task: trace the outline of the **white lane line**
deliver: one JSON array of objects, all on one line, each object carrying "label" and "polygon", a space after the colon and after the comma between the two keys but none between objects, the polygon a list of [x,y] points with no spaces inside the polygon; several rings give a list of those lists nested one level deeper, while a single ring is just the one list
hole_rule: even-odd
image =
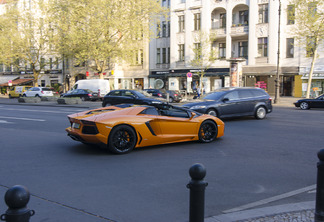
[{"label": "white lane line", "polygon": [[5,108],[0,108],[0,110],[18,111],[31,112],[36,112],[51,113],[66,113],[70,114],[72,112],[79,112],[77,111],[72,111],[58,110],[54,111],[46,110],[39,110],[25,109],[21,109]]},{"label": "white lane line", "polygon": [[227,210],[223,211],[223,213],[231,213],[244,210],[262,205],[272,202],[289,197],[312,190],[316,189],[316,185],[317,184],[313,185],[296,190],[286,193],[276,196],[272,197],[262,200],[247,204],[242,206]]},{"label": "white lane line", "polygon": [[9,122],[4,120],[0,120],[0,123],[12,124],[12,122]]},{"label": "white lane line", "polygon": [[38,119],[24,118],[14,117],[10,117],[0,116],[0,118],[5,119],[11,119],[20,120],[35,121],[42,122],[47,121],[42,119]]}]

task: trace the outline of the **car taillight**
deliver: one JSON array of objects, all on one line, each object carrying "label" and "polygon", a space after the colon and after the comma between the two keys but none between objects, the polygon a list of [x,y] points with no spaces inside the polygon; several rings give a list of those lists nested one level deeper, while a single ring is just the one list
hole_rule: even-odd
[{"label": "car taillight", "polygon": [[41,91],[42,94],[45,94],[43,93],[45,92]]},{"label": "car taillight", "polygon": [[95,122],[85,120],[81,120],[82,124],[86,125],[90,125],[95,126],[96,125]]},{"label": "car taillight", "polygon": [[159,95],[157,96],[162,97],[162,94],[160,93],[157,94]]},{"label": "car taillight", "polygon": [[92,95],[90,94],[87,95],[90,97],[92,97]]},{"label": "car taillight", "polygon": [[174,94],[174,96],[178,96],[178,94]]}]

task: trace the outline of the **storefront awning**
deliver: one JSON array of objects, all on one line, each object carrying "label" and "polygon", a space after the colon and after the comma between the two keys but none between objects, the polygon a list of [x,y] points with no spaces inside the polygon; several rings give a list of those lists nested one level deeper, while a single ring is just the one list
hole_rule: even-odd
[{"label": "storefront awning", "polygon": [[[31,84],[29,85],[31,85],[33,81],[33,79],[14,79],[16,80],[12,80],[12,86],[23,85]],[[1,84],[0,83],[0,87],[4,87],[9,86],[8,83],[8,82],[10,79],[5,83]]]}]

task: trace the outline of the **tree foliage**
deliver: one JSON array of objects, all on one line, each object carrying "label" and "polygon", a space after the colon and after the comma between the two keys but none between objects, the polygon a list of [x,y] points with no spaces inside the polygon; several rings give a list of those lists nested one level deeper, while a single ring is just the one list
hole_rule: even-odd
[{"label": "tree foliage", "polygon": [[49,25],[48,26],[46,7],[42,0],[38,1],[32,0],[27,2],[23,1],[18,1],[8,0],[4,6],[4,11],[0,18],[0,38],[1,42],[0,51],[0,62],[15,69],[13,70],[30,70],[33,72],[34,80],[34,84],[37,85],[37,81],[44,73],[45,66],[47,65],[45,57],[53,53],[50,46],[52,31]]},{"label": "tree foliage", "polygon": [[292,30],[296,37],[298,41],[306,50],[306,56],[312,57],[311,67],[309,75],[308,84],[306,95],[306,98],[309,98],[313,72],[316,59],[318,55],[318,50],[320,46],[324,39],[324,0],[291,0],[290,2],[293,6],[292,10],[288,11],[289,19],[295,22],[294,28]]},{"label": "tree foliage", "polygon": [[102,72],[107,69],[111,69],[111,63],[130,62],[135,53],[142,49],[144,44],[153,33],[149,26],[149,22],[158,19],[157,15],[166,14],[158,1],[152,0],[57,0],[49,0],[53,21],[55,21],[57,34],[55,39],[55,43],[62,54],[73,57],[77,63],[82,63],[88,61],[94,61],[89,66],[102,77]]}]

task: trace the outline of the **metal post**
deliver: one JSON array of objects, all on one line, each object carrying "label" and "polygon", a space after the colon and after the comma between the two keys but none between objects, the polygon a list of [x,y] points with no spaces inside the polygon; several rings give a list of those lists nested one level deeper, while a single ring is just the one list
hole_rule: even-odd
[{"label": "metal post", "polygon": [[281,1],[279,0],[279,4],[278,15],[279,16],[278,21],[278,43],[277,60],[277,67],[275,83],[275,97],[274,102],[275,104],[279,103],[280,91],[280,41],[281,17]]},{"label": "metal post", "polygon": [[316,199],[315,218],[315,222],[323,222],[324,220],[324,149],[323,149],[318,152],[319,163],[318,161],[317,166],[318,169],[317,174],[317,180]]},{"label": "metal post", "polygon": [[6,192],[5,197],[5,201],[8,207],[8,208],[5,214],[2,214],[0,219],[3,221],[12,222],[29,222],[30,217],[34,215],[36,211],[32,210],[29,210],[27,207],[30,197],[30,194],[27,188],[23,186],[19,185],[15,185]]},{"label": "metal post", "polygon": [[204,220],[205,196],[205,189],[208,184],[208,183],[204,181],[204,178],[206,174],[206,170],[204,166],[200,164],[195,164],[189,169],[189,173],[191,177],[191,181],[187,184],[187,188],[190,189],[190,203],[189,222],[203,222]]}]

